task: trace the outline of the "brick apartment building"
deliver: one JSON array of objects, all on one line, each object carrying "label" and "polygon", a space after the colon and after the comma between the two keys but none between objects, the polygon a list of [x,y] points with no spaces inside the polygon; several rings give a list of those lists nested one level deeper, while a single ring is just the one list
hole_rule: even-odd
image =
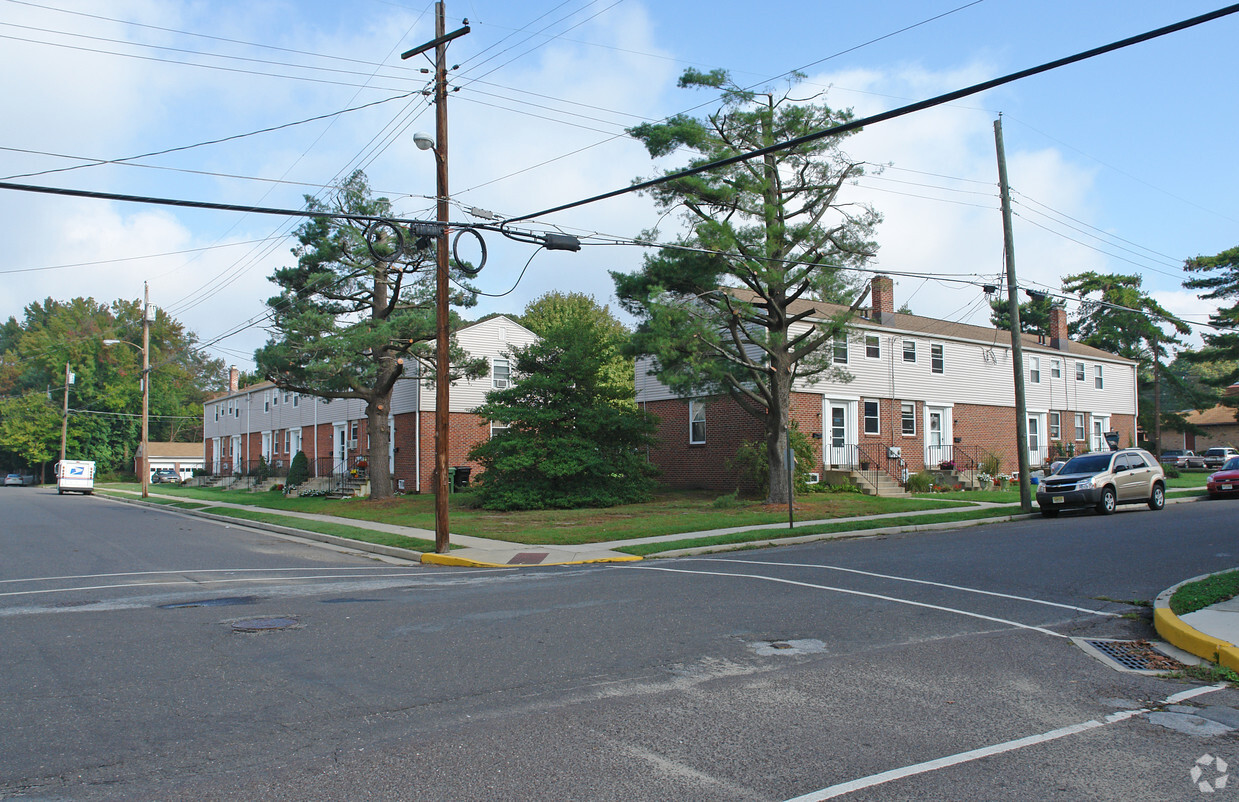
[{"label": "brick apartment building", "polygon": [[[369,459],[369,445],[364,401],[353,399],[325,400],[280,390],[268,381],[239,390],[234,368],[229,390],[204,403],[205,460],[207,472],[216,476],[248,473],[263,460],[279,476],[299,450],[305,452],[313,476],[339,476]],[[449,465],[477,467],[466,459],[471,446],[491,436],[490,422],[473,413],[491,389],[504,386],[510,381],[507,351],[511,346],[524,346],[536,340],[534,333],[507,317],[499,316],[462,328],[455,335],[460,346],[472,356],[485,356],[491,367],[489,374],[477,380],[462,380],[452,384],[449,402]],[[388,456],[394,485],[408,493],[433,490],[435,393],[432,386],[413,375],[396,382],[391,403],[392,436]]]},{"label": "brick apartment building", "polygon": [[[816,471],[878,469],[899,481],[905,471],[912,473],[950,461],[962,468],[972,468],[990,453],[997,456],[1004,474],[1018,469],[1011,336],[1007,331],[894,312],[893,280],[879,275],[870,282],[870,308],[862,308],[849,326],[846,337],[835,342],[831,359],[853,377],[850,381],[795,382],[793,389],[791,417],[814,444]],[[1135,362],[1068,340],[1066,311],[1058,306],[1052,312],[1049,337],[1022,334],[1030,465],[1038,467],[1058,454],[1105,449],[1104,433],[1118,431],[1121,446],[1135,445],[1137,401]],[[668,485],[728,491],[745,486],[732,462],[741,442],[764,439],[762,425],[730,399],[678,398],[650,373],[652,358],[642,357],[636,363],[636,399],[641,407],[661,418],[657,446],[649,453]],[[811,309],[817,319],[828,320],[848,311],[846,306],[802,301],[793,305],[793,313]]]}]

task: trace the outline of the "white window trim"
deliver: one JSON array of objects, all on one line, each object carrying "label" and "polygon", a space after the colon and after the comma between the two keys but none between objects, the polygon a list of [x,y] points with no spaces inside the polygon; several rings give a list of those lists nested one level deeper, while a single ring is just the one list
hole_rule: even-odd
[{"label": "white window trim", "polygon": [[[881,412],[880,401],[877,399],[863,399],[860,406],[862,434],[868,436],[881,435]],[[875,431],[869,431],[868,426],[869,417],[866,412],[867,405],[873,403],[876,408],[876,413],[873,419],[877,425]]]},{"label": "white window trim", "polygon": [[1104,380],[1103,365],[1099,364],[1094,364],[1094,388],[1100,390],[1104,389]]},{"label": "white window trim", "polygon": [[[900,424],[902,436],[907,437],[917,437],[916,408],[915,402],[901,402],[900,409],[900,415],[901,417]],[[912,432],[905,431],[904,422],[909,419],[904,415],[905,408],[911,408],[911,414]]]},{"label": "white window trim", "polygon": [[1086,381],[1087,375],[1087,371],[1085,363],[1081,361],[1077,361],[1075,364],[1076,381],[1081,382]]},{"label": "white window trim", "polygon": [[[945,375],[945,346],[941,343],[931,343],[930,349],[930,366],[931,374],[941,375]],[[938,349],[940,356],[938,361],[941,365],[941,369],[937,371],[934,367],[934,348]]]},{"label": "white window trim", "polygon": [[1074,413],[1074,429],[1073,434],[1075,437],[1075,442],[1086,442],[1089,435],[1088,421],[1085,413]]},{"label": "white window trim", "polygon": [[[688,432],[689,444],[694,445],[704,444],[708,435],[706,428],[707,419],[705,412],[705,405],[703,401],[689,400]],[[700,439],[694,439],[694,425],[696,421],[696,417],[697,409],[701,411],[700,420],[702,431],[702,435]]]},{"label": "white window trim", "polygon": [[1035,356],[1030,356],[1028,360],[1029,368],[1029,379],[1030,383],[1040,383],[1041,379],[1040,370],[1040,358]]},{"label": "white window trim", "polygon": [[1052,411],[1048,413],[1049,437],[1050,441],[1061,441],[1061,412]]},{"label": "white window trim", "polygon": [[[492,372],[491,376],[493,389],[507,389],[511,384],[511,370],[510,359],[497,357],[492,360]],[[496,368],[501,364],[506,368],[504,378],[499,378],[496,374]]]},{"label": "white window trim", "polygon": [[[865,334],[864,338],[865,358],[881,360],[881,337],[877,335]],[[877,353],[874,357],[869,354],[871,338],[876,343]]]},{"label": "white window trim", "polygon": [[[848,338],[845,336],[835,337],[832,343],[832,364],[849,364],[849,350]],[[839,351],[841,345],[843,358],[839,360]]]},{"label": "white window trim", "polygon": [[1061,378],[1062,373],[1061,360],[1057,359],[1051,359],[1051,378]]},{"label": "white window trim", "polygon": [[[903,361],[906,363],[917,363],[916,340],[906,339],[903,342]],[[911,348],[909,351],[909,344]],[[911,357],[909,360],[909,354]]]}]

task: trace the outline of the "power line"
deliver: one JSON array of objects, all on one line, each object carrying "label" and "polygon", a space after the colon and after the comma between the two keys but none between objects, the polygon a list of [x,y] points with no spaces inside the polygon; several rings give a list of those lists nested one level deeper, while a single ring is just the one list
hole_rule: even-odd
[{"label": "power line", "polygon": [[727,166],[837,135],[934,107],[1015,81],[1082,61],[1221,18],[1239,12],[1239,5],[1232,5],[1222,9],[1036,66],[892,110],[856,120],[730,157],[665,175],[661,177],[533,213],[509,219],[504,222],[515,222],[570,209],[626,194],[637,192],[714,169]]}]

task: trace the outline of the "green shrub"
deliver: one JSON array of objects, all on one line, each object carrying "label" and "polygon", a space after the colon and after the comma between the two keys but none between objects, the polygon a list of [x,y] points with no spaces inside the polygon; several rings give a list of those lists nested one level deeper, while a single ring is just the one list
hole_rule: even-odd
[{"label": "green shrub", "polygon": [[291,462],[286,480],[287,486],[291,488],[299,486],[307,481],[309,477],[308,464],[308,459],[303,451],[298,451],[294,456]]},{"label": "green shrub", "polygon": [[[766,443],[764,439],[743,442],[737,450],[735,457],[729,463],[729,467],[738,470],[756,486],[760,495],[765,496],[769,490],[769,467]],[[808,474],[816,469],[816,460],[812,442],[793,422],[788,434],[796,462],[796,470],[793,479],[794,493],[805,493],[808,489]]]},{"label": "green shrub", "polygon": [[730,509],[738,507],[743,503],[738,499],[739,490],[717,498],[712,503],[712,507],[716,509]]},{"label": "green shrub", "polygon": [[980,471],[991,476],[996,476],[1000,473],[1001,463],[999,457],[991,452],[986,455],[980,462]]},{"label": "green shrub", "polygon": [[934,475],[927,471],[922,471],[908,476],[907,485],[908,492],[917,493],[924,493],[931,492],[934,485]]}]

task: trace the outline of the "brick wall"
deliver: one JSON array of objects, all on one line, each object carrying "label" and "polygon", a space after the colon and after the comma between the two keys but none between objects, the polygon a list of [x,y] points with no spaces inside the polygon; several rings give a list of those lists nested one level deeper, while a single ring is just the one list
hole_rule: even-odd
[{"label": "brick wall", "polygon": [[[755,489],[751,483],[742,479],[738,470],[730,466],[741,443],[747,440],[759,440],[764,436],[761,423],[728,398],[706,402],[706,435],[704,444],[689,444],[688,402],[684,400],[671,400],[648,402],[640,406],[658,418],[657,443],[649,449],[649,460],[662,470],[661,482],[668,487],[688,489],[707,489],[729,492],[736,490],[751,491]],[[797,410],[798,419],[805,414],[803,410]]]}]

